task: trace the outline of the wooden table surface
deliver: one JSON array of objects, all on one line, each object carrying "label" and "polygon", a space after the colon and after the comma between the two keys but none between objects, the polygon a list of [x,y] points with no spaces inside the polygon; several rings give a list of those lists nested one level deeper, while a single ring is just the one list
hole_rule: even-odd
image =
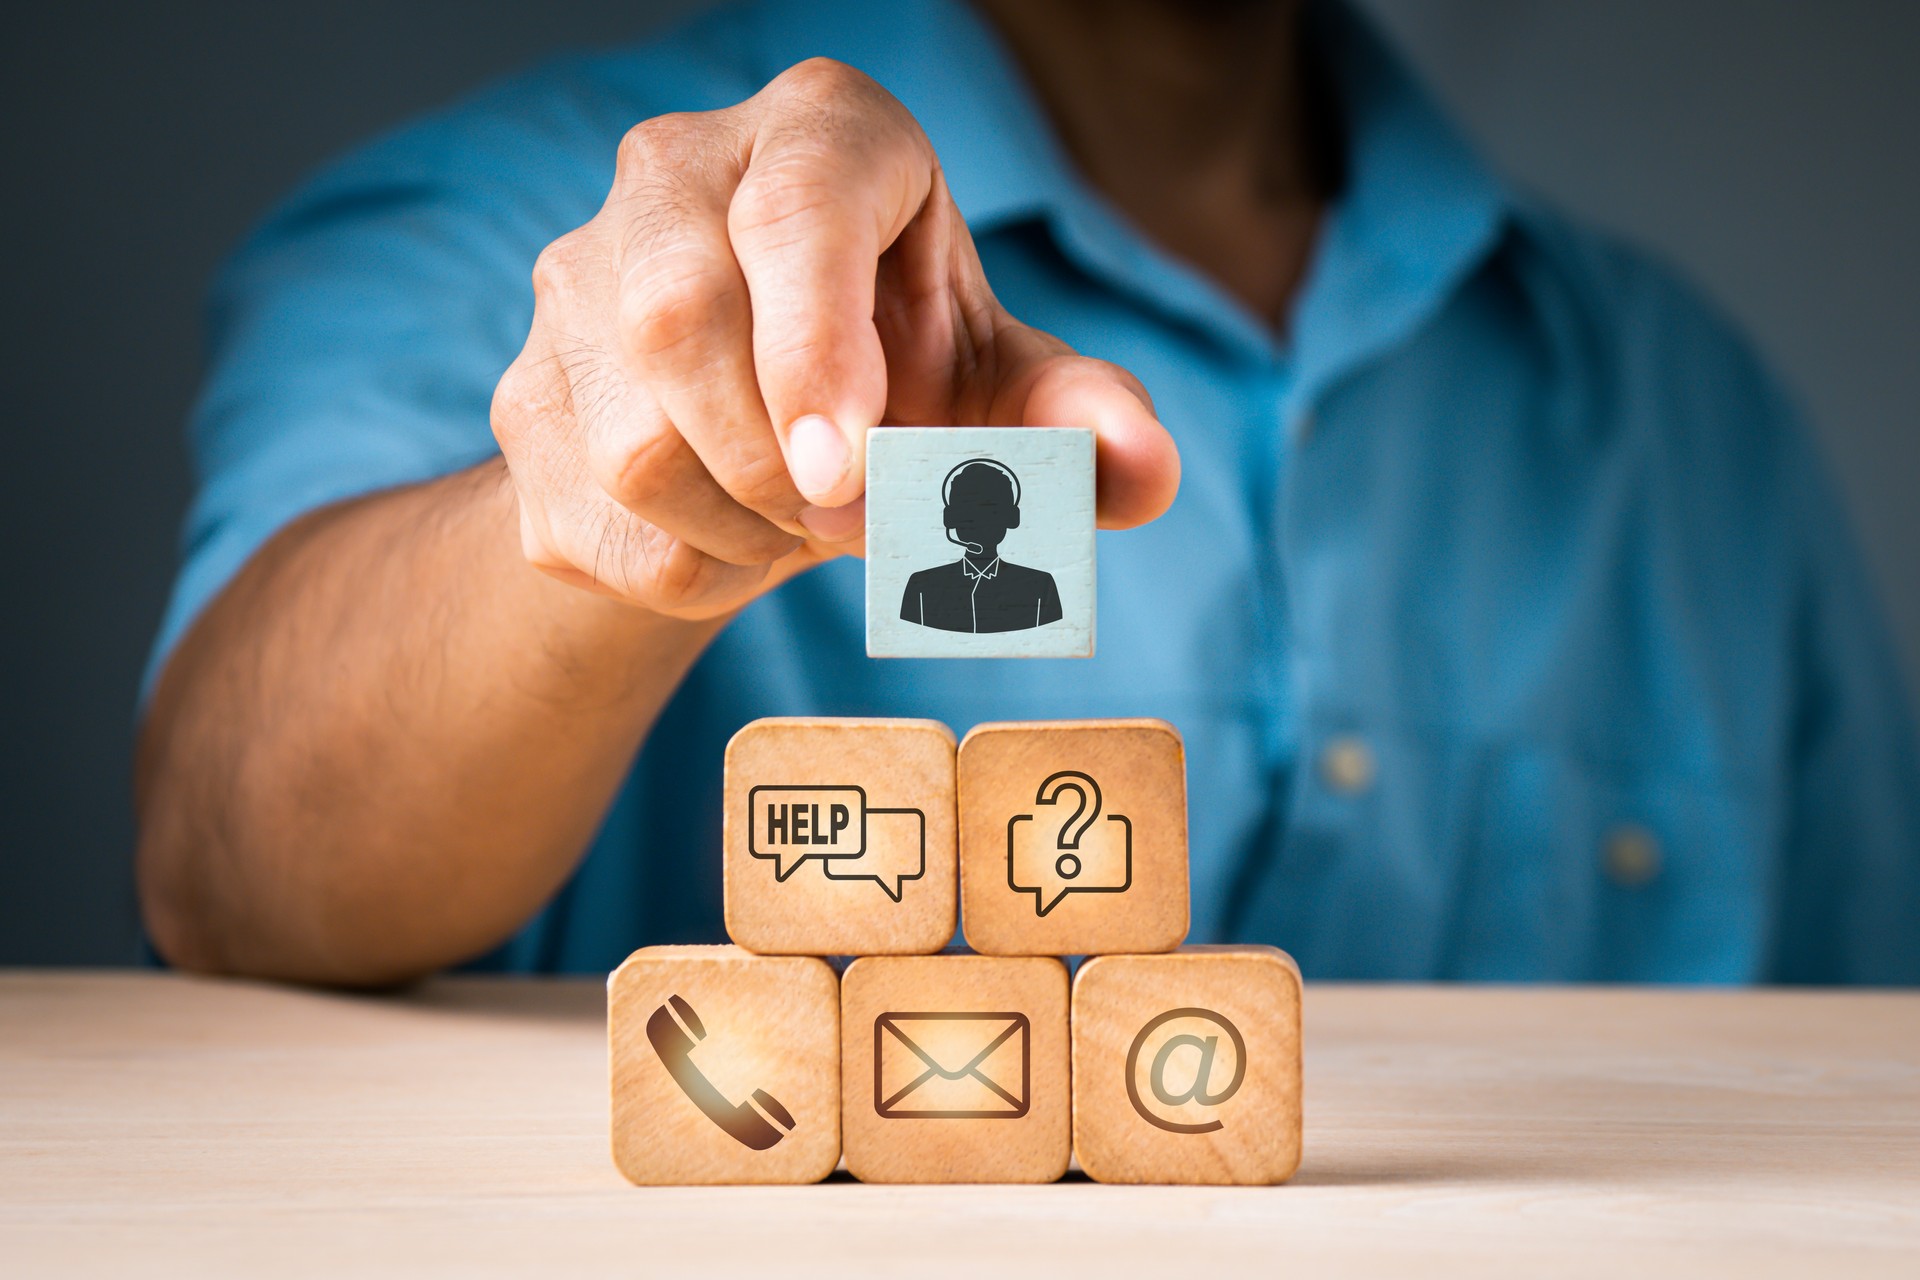
[{"label": "wooden table surface", "polygon": [[447,979],[398,997],[354,997],[155,974],[0,972],[0,1274],[31,1275],[706,1274],[899,1276],[1313,1274],[1395,1275],[1920,1274],[1920,993],[1308,986],[1305,1160],[1294,1183],[1268,1189],[1110,1188],[1077,1179],[1045,1187],[876,1187],[844,1180],[790,1189],[630,1189],[609,1161],[601,985]]}]

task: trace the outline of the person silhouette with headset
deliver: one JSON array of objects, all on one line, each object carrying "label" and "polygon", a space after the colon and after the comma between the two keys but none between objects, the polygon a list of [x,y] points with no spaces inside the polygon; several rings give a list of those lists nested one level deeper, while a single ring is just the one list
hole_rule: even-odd
[{"label": "person silhouette with headset", "polygon": [[913,573],[906,586],[900,616],[904,621],[947,631],[982,633],[1032,629],[1063,618],[1056,582],[1050,573],[1004,561],[997,552],[1008,531],[1020,527],[1020,480],[1008,466],[986,457],[962,461],[949,472],[943,484],[943,520],[948,541],[963,548],[964,555],[957,561]]}]

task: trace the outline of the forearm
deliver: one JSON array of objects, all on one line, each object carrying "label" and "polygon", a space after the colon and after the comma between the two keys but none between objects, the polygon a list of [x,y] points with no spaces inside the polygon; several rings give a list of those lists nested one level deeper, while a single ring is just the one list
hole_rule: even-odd
[{"label": "forearm", "polygon": [[164,956],[183,967],[326,982],[377,983],[417,975],[481,951],[510,933],[561,884],[585,849],[646,730],[720,622],[679,622],[551,580],[522,559],[513,491],[500,464],[492,463],[438,481],[333,507],[294,524],[263,549],[202,617],[169,662],[145,721],[138,770],[140,896],[151,937]]}]

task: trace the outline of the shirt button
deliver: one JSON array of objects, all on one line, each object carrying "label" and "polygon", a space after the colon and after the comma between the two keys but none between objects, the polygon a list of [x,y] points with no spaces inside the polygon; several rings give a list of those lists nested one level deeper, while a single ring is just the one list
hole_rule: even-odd
[{"label": "shirt button", "polygon": [[1309,410],[1303,410],[1295,418],[1293,422],[1293,438],[1298,443],[1303,443],[1311,437],[1316,425],[1315,415]]},{"label": "shirt button", "polygon": [[1320,773],[1326,785],[1334,792],[1349,795],[1360,795],[1370,788],[1375,778],[1376,764],[1372,750],[1364,740],[1356,736],[1341,736],[1330,740],[1323,749],[1319,761]]},{"label": "shirt button", "polygon": [[1622,888],[1636,888],[1646,885],[1659,874],[1661,863],[1661,850],[1658,842],[1651,832],[1637,825],[1623,825],[1608,833],[1603,844],[1603,863],[1607,876]]}]

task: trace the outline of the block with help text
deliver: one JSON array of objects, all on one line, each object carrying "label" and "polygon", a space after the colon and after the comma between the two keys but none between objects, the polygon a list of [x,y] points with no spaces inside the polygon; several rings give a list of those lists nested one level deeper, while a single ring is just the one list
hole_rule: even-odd
[{"label": "block with help text", "polygon": [[727,933],[739,946],[769,954],[880,955],[934,952],[951,943],[956,927],[955,740],[947,726],[929,720],[781,718],[754,721],[735,734],[726,751],[723,824],[724,902]]},{"label": "block with help text", "polygon": [[867,652],[872,657],[1091,657],[1095,642],[1095,442],[1092,430],[1078,428],[880,427],[867,434],[866,505],[866,584]]},{"label": "block with help text", "polygon": [[608,1021],[613,1161],[628,1181],[642,1185],[798,1183],[822,1180],[835,1169],[840,1153],[839,991],[837,975],[825,961],[814,957],[765,957],[730,946],[660,946],[636,950],[608,979]]},{"label": "block with help text", "polygon": [[1189,925],[1188,847],[1184,748],[1178,732],[1162,720],[1121,720],[984,723],[967,734],[959,749],[960,868],[963,930],[969,947],[995,955],[1066,955],[1169,951],[1184,941]]},{"label": "block with help text", "polygon": [[1162,955],[1107,955],[1086,960],[1075,975],[1072,999],[1073,1136],[1075,1153],[1086,1174],[1101,1182],[1267,1185],[1286,1181],[1299,1166],[1302,1142],[1301,980],[1292,958],[1275,948],[1258,946],[1192,946]]},{"label": "block with help text", "polygon": [[1067,970],[1058,959],[1038,957],[1009,958],[952,953],[934,956],[860,958],[848,967],[842,979],[842,1129],[847,1168],[862,1181],[892,1183],[1035,1183],[1056,1180],[1067,1169],[1071,1145]]}]

